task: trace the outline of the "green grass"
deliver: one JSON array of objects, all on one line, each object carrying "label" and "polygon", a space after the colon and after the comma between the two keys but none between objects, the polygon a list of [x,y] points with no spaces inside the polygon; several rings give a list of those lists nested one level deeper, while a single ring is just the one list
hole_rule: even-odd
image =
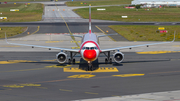
[{"label": "green grass", "polygon": [[92,6],[103,5],[112,5],[127,4],[131,4],[131,1],[133,0],[101,0],[87,1],[75,1],[75,0],[72,2],[73,1],[69,2],[66,2],[66,5],[71,6],[89,6],[90,3]]},{"label": "green grass", "polygon": [[[163,26],[147,25],[113,25],[108,27],[110,27],[110,28],[114,30],[121,35],[130,41],[169,41],[173,40],[174,35],[174,31],[176,31],[176,41],[180,41],[180,26],[176,25],[177,26]],[[156,33],[156,32],[158,29],[158,27],[163,27],[169,32],[167,33]]]},{"label": "green grass", "polygon": [[20,2],[33,1],[51,1],[49,0],[1,0],[0,2]]},{"label": "green grass", "polygon": [[0,38],[5,38],[5,31],[7,35],[7,37],[11,37],[19,34],[24,32],[27,28],[28,27],[0,27],[2,30],[0,30]]},{"label": "green grass", "polygon": [[[152,10],[147,11],[144,9],[139,9],[137,12],[136,9],[126,9],[121,6],[113,6],[111,7],[98,7],[92,8],[92,19],[109,20],[119,21],[130,22],[173,22],[180,21],[180,8],[160,8],[162,9],[156,8],[152,8]],[[82,8],[80,9],[75,9],[74,11],[82,17],[85,18],[89,18],[89,8]],[[97,8],[104,8],[107,10],[103,11],[97,11]],[[123,16],[128,16],[128,18],[120,18]]]},{"label": "green grass", "polygon": [[[0,13],[3,13],[0,16],[5,17],[7,17],[7,19],[0,19],[0,22],[23,22],[36,21],[40,21],[42,17],[43,9],[43,5],[41,4],[35,4],[33,3],[31,4],[26,7],[25,8],[25,4],[4,4],[0,5]],[[10,11],[10,9],[19,9],[19,11]]]}]

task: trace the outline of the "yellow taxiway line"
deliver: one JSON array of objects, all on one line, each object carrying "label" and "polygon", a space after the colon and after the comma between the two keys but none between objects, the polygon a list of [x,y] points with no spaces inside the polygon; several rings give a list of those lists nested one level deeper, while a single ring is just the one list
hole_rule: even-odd
[{"label": "yellow taxiway line", "polygon": [[[103,33],[107,35],[109,34],[106,33],[101,29],[97,26],[94,26],[97,28]],[[116,42],[112,37],[108,36],[110,39]]]},{"label": "yellow taxiway line", "polygon": [[173,53],[180,52],[180,51],[148,51],[144,52],[135,52],[138,54],[160,54],[169,53]]}]

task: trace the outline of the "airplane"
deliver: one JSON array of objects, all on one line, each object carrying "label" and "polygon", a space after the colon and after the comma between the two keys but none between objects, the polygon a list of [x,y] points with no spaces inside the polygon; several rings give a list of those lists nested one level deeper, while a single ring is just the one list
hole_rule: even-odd
[{"label": "airplane", "polygon": [[[100,49],[99,42],[99,38],[104,37],[109,35],[100,35],[98,36],[92,32],[91,27],[91,5],[89,5],[89,32],[82,36],[78,35],[69,35],[67,36],[81,37],[82,39],[80,47],[80,49],[72,49],[56,47],[45,46],[33,45],[26,44],[10,43],[7,41],[6,32],[5,35],[5,40],[7,43],[8,44],[23,46],[31,46],[32,48],[37,47],[42,48],[46,48],[50,50],[53,49],[61,50],[60,51],[56,56],[57,61],[61,64],[64,64],[67,60],[67,56],[66,52],[70,52],[70,58],[68,59],[68,63],[71,64],[71,63],[75,64],[75,60],[74,58],[78,52],[84,60],[87,61],[88,65],[87,70],[92,70],[93,66],[92,67],[92,62],[96,60],[99,57],[100,53],[104,53],[106,57],[105,60],[106,65],[108,63],[112,64],[112,58],[110,58],[110,52],[112,51],[114,52],[113,56],[113,60],[117,63],[121,63],[123,61],[124,57],[124,54],[119,50],[126,49],[130,49],[132,48],[145,46],[148,47],[151,45],[165,44],[174,42],[175,38],[175,31],[174,34],[174,39],[172,41],[162,42],[146,44],[137,45],[127,46],[113,48],[105,49]],[[108,34],[111,35],[116,35],[114,34]]]}]

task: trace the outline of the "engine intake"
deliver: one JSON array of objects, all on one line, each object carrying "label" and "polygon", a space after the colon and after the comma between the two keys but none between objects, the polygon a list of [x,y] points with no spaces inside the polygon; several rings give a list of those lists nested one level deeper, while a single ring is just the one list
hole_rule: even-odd
[{"label": "engine intake", "polygon": [[113,58],[116,63],[121,63],[122,62],[124,58],[124,54],[120,52],[117,52],[113,54]]},{"label": "engine intake", "polygon": [[61,64],[65,63],[67,59],[67,54],[63,53],[65,52],[61,52],[57,54],[56,57],[57,61]]}]

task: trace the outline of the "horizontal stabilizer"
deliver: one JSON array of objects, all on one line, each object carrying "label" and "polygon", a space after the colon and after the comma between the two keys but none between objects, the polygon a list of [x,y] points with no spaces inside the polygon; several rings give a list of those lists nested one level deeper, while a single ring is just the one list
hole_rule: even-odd
[{"label": "horizontal stabilizer", "polygon": [[102,35],[96,36],[99,38],[100,37],[104,37],[114,35],[118,35],[118,33],[114,33],[116,34],[112,34]]},{"label": "horizontal stabilizer", "polygon": [[70,36],[79,37],[83,38],[83,36],[81,35],[75,35],[65,34],[66,36]]}]

